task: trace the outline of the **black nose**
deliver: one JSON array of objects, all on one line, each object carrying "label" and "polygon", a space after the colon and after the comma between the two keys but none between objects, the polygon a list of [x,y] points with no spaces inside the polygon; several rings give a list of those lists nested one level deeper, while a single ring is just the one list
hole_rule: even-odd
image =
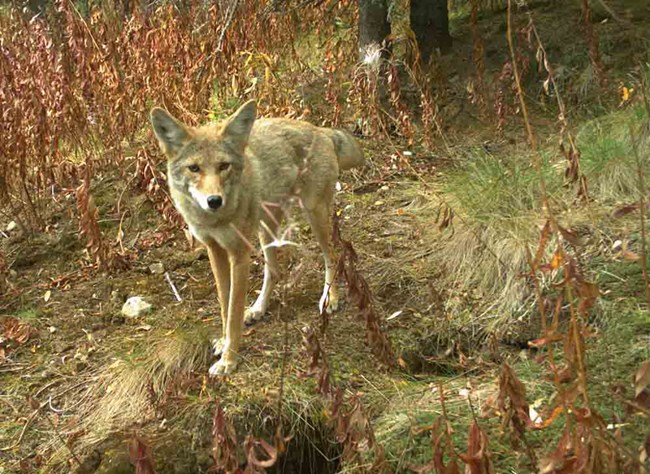
[{"label": "black nose", "polygon": [[207,198],[207,203],[210,209],[217,209],[221,207],[223,203],[223,200],[221,196],[217,195],[212,195]]}]

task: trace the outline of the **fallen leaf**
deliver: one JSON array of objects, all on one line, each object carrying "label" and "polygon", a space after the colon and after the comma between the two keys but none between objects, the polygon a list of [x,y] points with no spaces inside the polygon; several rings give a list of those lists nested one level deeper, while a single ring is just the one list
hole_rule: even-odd
[{"label": "fallen leaf", "polygon": [[629,261],[635,261],[635,262],[640,260],[640,256],[637,254],[633,252],[626,250],[622,252],[623,259],[624,258]]},{"label": "fallen leaf", "polygon": [[650,382],[650,360],[643,362],[637,371],[634,378],[635,390],[635,397],[638,397],[641,393],[648,385]]}]

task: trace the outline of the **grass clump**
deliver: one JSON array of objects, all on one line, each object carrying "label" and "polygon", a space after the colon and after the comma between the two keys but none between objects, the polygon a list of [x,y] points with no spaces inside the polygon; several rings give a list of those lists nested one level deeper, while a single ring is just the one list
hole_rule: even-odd
[{"label": "grass clump", "polygon": [[[456,213],[453,229],[447,238],[442,237],[436,245],[435,259],[444,270],[446,283],[461,292],[471,293],[474,300],[483,301],[481,313],[455,312],[463,320],[462,325],[468,324],[475,329],[474,333],[479,335],[505,328],[503,323],[517,313],[521,314],[528,292],[526,280],[521,276],[528,266],[526,249],[534,247],[544,220],[541,205],[540,180],[527,155],[512,155],[499,159],[482,151],[465,158],[459,170],[452,174],[444,187],[444,198]],[[561,177],[549,160],[544,160],[543,173],[550,199],[554,202],[562,202]]]},{"label": "grass clump", "polygon": [[647,127],[639,126],[648,123],[648,116],[644,107],[637,105],[604,116],[590,121],[583,126],[577,137],[581,152],[581,162],[583,171],[588,180],[591,197],[603,204],[611,204],[635,200],[640,196],[638,170],[630,130],[642,131],[637,137],[643,172],[647,175],[650,170],[650,163],[647,159],[650,148],[650,135]]}]

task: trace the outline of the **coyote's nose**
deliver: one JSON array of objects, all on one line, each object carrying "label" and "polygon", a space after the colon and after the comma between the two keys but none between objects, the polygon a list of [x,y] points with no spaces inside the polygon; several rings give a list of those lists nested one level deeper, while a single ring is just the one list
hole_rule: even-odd
[{"label": "coyote's nose", "polygon": [[223,203],[223,200],[221,196],[217,195],[212,195],[207,197],[207,203],[210,209],[217,209],[221,207]]}]

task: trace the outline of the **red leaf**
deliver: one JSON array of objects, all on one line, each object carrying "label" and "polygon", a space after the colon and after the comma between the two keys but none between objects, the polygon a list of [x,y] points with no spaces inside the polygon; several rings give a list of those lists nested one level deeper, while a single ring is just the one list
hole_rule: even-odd
[{"label": "red leaf", "polygon": [[493,472],[488,452],[488,438],[480,429],[476,421],[471,424],[468,440],[467,453],[463,454],[459,454],[459,456],[467,466],[465,472],[469,474],[489,474]]},{"label": "red leaf", "polygon": [[129,454],[131,461],[135,466],[135,474],[155,474],[155,470],[153,461],[149,447],[135,434],[129,444]]}]

